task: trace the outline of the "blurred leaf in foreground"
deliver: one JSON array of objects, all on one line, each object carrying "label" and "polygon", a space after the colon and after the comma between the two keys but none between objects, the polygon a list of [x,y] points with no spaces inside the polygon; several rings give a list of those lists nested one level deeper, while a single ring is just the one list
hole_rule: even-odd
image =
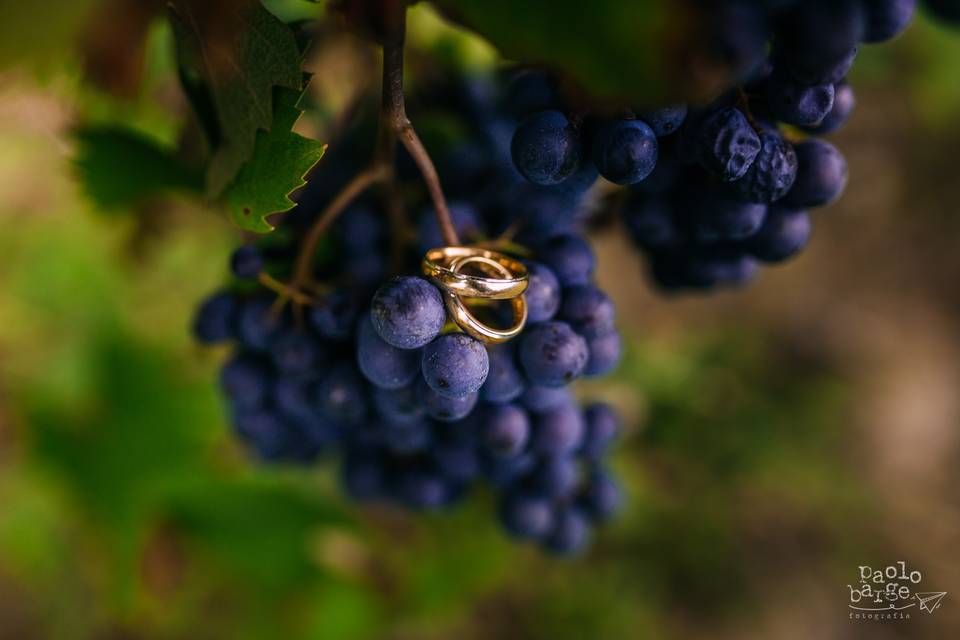
[{"label": "blurred leaf in foreground", "polygon": [[309,474],[297,471],[253,470],[247,464],[229,464],[219,455],[223,423],[218,397],[211,386],[188,379],[167,353],[147,346],[116,329],[95,341],[90,372],[89,401],[78,407],[41,393],[28,405],[27,415],[33,451],[43,468],[59,481],[79,507],[100,551],[109,559],[111,580],[105,586],[123,607],[138,602],[140,565],[149,533],[162,522],[201,553],[196,556],[213,559],[220,576],[243,576],[260,590],[288,592],[324,576],[322,571],[310,558],[310,538],[319,527],[347,524],[341,510]]},{"label": "blurred leaf in foreground", "polygon": [[199,118],[205,128],[214,153],[207,174],[207,188],[212,197],[218,196],[253,154],[258,130],[270,130],[274,119],[273,91],[276,86],[298,91],[302,90],[301,55],[292,30],[264,8],[258,0],[218,0],[202,3],[177,0],[170,4],[170,16],[175,37],[181,80]]},{"label": "blurred leaf in foreground", "polygon": [[77,147],[74,163],[77,176],[85,192],[98,207],[107,210],[130,207],[166,191],[199,191],[202,185],[202,177],[199,172],[185,165],[169,150],[165,149],[146,137],[134,132],[120,128],[106,126],[83,128],[75,132]]},{"label": "blurred leaf in foreground", "polygon": [[215,558],[232,572],[242,573],[262,589],[273,588],[284,589],[311,579],[319,570],[310,557],[310,538],[318,526],[345,525],[346,517],[318,485],[311,482],[298,482],[302,476],[289,477],[272,469],[253,473],[244,473],[228,478],[202,477],[187,478],[171,497],[168,516],[177,529],[203,548],[205,555]]},{"label": "blurred leaf in foreground", "polygon": [[65,480],[73,493],[104,522],[122,522],[154,508],[168,485],[179,482],[178,477],[200,473],[219,427],[219,411],[215,395],[207,386],[183,380],[172,361],[160,351],[142,345],[114,329],[112,333],[96,339],[90,356],[88,406],[65,406],[55,397],[38,398],[29,413],[30,434],[37,453]]},{"label": "blurred leaf in foreground", "polygon": [[568,0],[529,0],[519,3],[508,0],[433,0],[446,15],[478,32],[496,46],[504,56],[525,63],[541,63],[565,72],[593,93],[605,97],[630,97],[643,101],[663,96],[670,66],[660,60],[657,52],[667,50],[664,40],[671,31],[667,23],[672,4],[649,0],[596,0],[588,4]]}]

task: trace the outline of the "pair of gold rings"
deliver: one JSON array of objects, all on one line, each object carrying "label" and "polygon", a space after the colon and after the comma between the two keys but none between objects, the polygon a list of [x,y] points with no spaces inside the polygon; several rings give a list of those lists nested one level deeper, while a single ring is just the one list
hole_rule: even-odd
[{"label": "pair of gold rings", "polygon": [[[456,324],[473,337],[485,343],[497,343],[504,342],[520,334],[527,321],[527,307],[523,294],[528,284],[527,268],[521,262],[501,253],[476,247],[442,247],[429,250],[422,260],[422,272],[441,288],[448,312]],[[509,300],[512,312],[512,325],[505,329],[492,327],[478,320],[464,302],[463,298],[498,300]],[[462,270],[469,265],[484,275],[473,275]]]}]

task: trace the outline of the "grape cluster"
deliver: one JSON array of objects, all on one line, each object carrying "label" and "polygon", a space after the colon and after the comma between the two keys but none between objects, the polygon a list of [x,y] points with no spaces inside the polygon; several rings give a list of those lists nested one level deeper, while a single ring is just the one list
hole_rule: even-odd
[{"label": "grape cluster", "polygon": [[415,508],[440,507],[457,499],[473,479],[484,478],[501,493],[501,518],[507,531],[519,538],[537,540],[556,553],[571,553],[584,546],[591,522],[605,520],[616,508],[619,498],[617,486],[600,464],[607,447],[618,430],[616,415],[603,404],[582,410],[565,387],[579,376],[606,373],[619,358],[619,337],[613,325],[614,312],[611,300],[590,282],[594,261],[590,248],[576,236],[565,236],[540,257],[568,267],[567,271],[554,270],[545,264],[529,261],[530,283],[527,294],[531,322],[516,341],[488,347],[462,332],[443,332],[447,315],[438,288],[417,276],[398,276],[379,287],[372,298],[370,312],[362,315],[356,334],[356,360],[368,384],[376,414],[366,428],[368,433],[349,448],[344,469],[346,488],[356,499],[388,499]]},{"label": "grape cluster", "polygon": [[[334,227],[328,255],[319,254],[313,280],[326,286],[300,314],[263,284],[263,273],[279,280],[289,276],[303,230],[349,171],[332,162],[317,168],[298,207],[279,230],[290,233],[238,248],[231,257],[232,284],[202,302],[194,323],[194,335],[203,344],[233,343],[233,353],[221,370],[221,383],[236,434],[256,455],[267,461],[313,463],[327,458],[338,460],[343,491],[357,502],[388,503],[415,510],[444,508],[462,500],[473,486],[487,486],[496,493],[501,524],[512,537],[536,543],[557,554],[571,554],[585,547],[592,527],[610,517],[620,505],[620,489],[606,462],[607,450],[620,431],[619,417],[606,403],[581,406],[568,387],[576,378],[606,374],[620,360],[621,346],[612,300],[592,281],[597,258],[583,236],[577,212],[591,178],[576,190],[544,191],[517,178],[508,158],[509,127],[499,120],[498,99],[488,93],[495,85],[458,79],[468,104],[449,105],[458,113],[482,113],[470,138],[436,153],[447,191],[452,195],[451,218],[463,243],[490,240],[513,228],[507,247],[521,252],[529,270],[528,323],[518,339],[490,346],[452,328],[438,287],[417,274],[419,259],[427,249],[444,244],[433,211],[426,207],[417,217],[414,236],[401,247],[399,266],[390,264],[397,240],[375,198],[360,200],[343,214]],[[502,323],[500,304],[474,309],[491,324]],[[459,181],[449,174],[484,178]]]},{"label": "grape cluster", "polygon": [[706,54],[733,71],[736,85],[705,106],[669,106],[657,109],[626,109],[614,116],[597,114],[567,102],[553,79],[534,70],[519,74],[510,88],[508,102],[518,120],[510,149],[516,169],[532,184],[562,186],[585,171],[595,171],[613,184],[629,186],[621,214],[635,245],[646,254],[653,281],[664,290],[699,290],[744,285],[754,277],[760,264],[782,262],[802,251],[812,231],[808,209],[824,206],[840,196],[847,182],[847,162],[835,146],[818,138],[838,130],[851,114],[856,100],[845,78],[862,44],[889,40],[906,28],[914,13],[916,0],[787,0],[776,2],[727,1],[698,3],[705,32],[702,42]]}]

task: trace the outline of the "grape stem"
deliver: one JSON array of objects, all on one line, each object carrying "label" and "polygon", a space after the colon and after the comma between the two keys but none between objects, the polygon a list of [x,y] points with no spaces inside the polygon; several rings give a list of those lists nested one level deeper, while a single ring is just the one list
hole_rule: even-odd
[{"label": "grape stem", "polygon": [[737,86],[738,96],[738,100],[737,105],[745,116],[748,122],[757,133],[761,133],[761,128],[751,110],[750,105],[749,97],[741,84]]},{"label": "grape stem", "polygon": [[274,278],[265,271],[261,271],[257,278],[259,283],[266,288],[278,294],[278,296],[286,297],[298,304],[308,305],[312,303],[312,299],[301,291]]},{"label": "grape stem", "polygon": [[381,125],[389,128],[408,152],[419,170],[429,193],[444,242],[452,246],[459,245],[459,240],[451,220],[449,210],[435,166],[406,114],[403,84],[403,57],[405,34],[406,6],[402,0],[388,0],[385,4],[388,15],[385,20],[390,31],[383,45],[383,77],[381,115]]},{"label": "grape stem", "polygon": [[[379,118],[378,143],[370,166],[355,176],[326,207],[310,228],[300,248],[288,291],[300,291],[310,280],[313,261],[319,241],[338,217],[356,198],[377,183],[387,183],[388,211],[395,237],[403,215],[394,165],[395,148],[398,140],[409,153],[419,170],[429,193],[444,242],[455,247],[459,242],[435,166],[406,114],[403,84],[403,55],[406,21],[406,0],[383,0],[384,12],[383,23],[388,29],[383,41],[382,97]],[[286,292],[280,296],[298,301]],[[399,247],[393,252],[399,255]]]},{"label": "grape stem", "polygon": [[389,173],[384,166],[375,162],[371,167],[355,176],[326,207],[311,227],[301,246],[295,265],[291,288],[297,291],[308,281],[317,246],[324,234],[337,218],[357,197],[374,184],[385,179]]}]

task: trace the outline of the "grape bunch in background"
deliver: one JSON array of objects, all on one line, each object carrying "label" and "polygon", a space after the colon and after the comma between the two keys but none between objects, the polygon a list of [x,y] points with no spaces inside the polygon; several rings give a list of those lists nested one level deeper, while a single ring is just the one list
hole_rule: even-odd
[{"label": "grape bunch in background", "polygon": [[[649,109],[615,108],[600,112],[565,102],[555,80],[535,70],[519,76],[511,88],[512,113],[520,119],[512,140],[512,158],[519,173],[537,185],[563,185],[585,171],[596,171],[609,182],[629,188],[622,209],[622,218],[636,246],[647,255],[652,280],[664,290],[696,290],[743,285],[755,276],[759,265],[783,262],[804,249],[812,230],[809,211],[838,199],[847,182],[847,163],[837,147],[819,138],[840,129],[855,108],[854,92],[845,79],[861,46],[889,40],[905,29],[914,14],[916,0],[810,0],[761,3],[734,0],[702,4],[705,54],[734,69],[737,84],[705,106],[680,105]],[[949,2],[931,2],[932,9],[949,17]]]}]

